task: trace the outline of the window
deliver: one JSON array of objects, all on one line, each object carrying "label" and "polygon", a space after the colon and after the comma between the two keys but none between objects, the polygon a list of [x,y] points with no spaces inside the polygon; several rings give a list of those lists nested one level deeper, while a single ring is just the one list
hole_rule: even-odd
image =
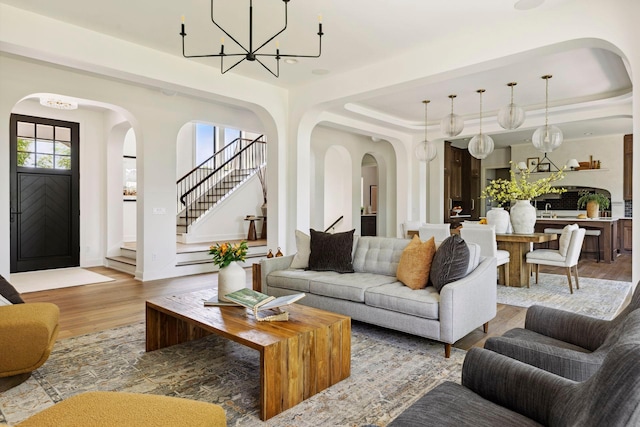
[{"label": "window", "polygon": [[26,122],[17,122],[17,166],[22,167],[69,170],[71,169],[71,128]]},{"label": "window", "polygon": [[236,129],[226,128],[225,127],[224,134],[225,146],[226,146],[231,143],[235,140],[241,137],[241,131]]},{"label": "window", "polygon": [[195,161],[196,165],[200,165],[207,160],[212,157],[215,152],[216,145],[215,130],[216,130],[215,126],[202,123],[196,123],[195,128]]}]

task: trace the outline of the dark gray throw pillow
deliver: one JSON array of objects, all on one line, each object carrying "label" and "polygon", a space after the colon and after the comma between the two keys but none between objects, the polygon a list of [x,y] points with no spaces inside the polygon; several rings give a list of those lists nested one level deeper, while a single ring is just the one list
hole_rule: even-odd
[{"label": "dark gray throw pillow", "polygon": [[2,276],[0,274],[0,294],[2,296],[13,304],[25,303],[24,302],[17,290]]},{"label": "dark gray throw pillow", "polygon": [[310,249],[309,264],[306,270],[321,271],[335,271],[341,273],[354,273],[352,260],[353,240],[354,230],[334,234],[321,232],[310,229]]},{"label": "dark gray throw pillow", "polygon": [[466,276],[469,262],[470,253],[466,243],[459,235],[454,234],[443,241],[437,250],[433,259],[430,274],[430,282],[435,287],[438,292],[447,284],[457,280]]}]

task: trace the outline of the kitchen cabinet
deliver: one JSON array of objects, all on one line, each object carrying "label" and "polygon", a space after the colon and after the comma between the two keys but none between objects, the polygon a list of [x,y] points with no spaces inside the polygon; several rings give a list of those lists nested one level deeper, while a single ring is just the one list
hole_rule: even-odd
[{"label": "kitchen cabinet", "polygon": [[361,215],[361,236],[376,236],[377,232],[377,215]]},{"label": "kitchen cabinet", "polygon": [[632,219],[619,219],[620,228],[620,232],[621,246],[622,251],[627,252],[632,252]]},{"label": "kitchen cabinet", "polygon": [[623,196],[624,200],[632,200],[632,181],[633,159],[633,135],[629,134],[624,136],[624,143],[623,166]]},{"label": "kitchen cabinet", "polygon": [[455,148],[451,146],[451,142],[446,141],[444,153],[444,222],[453,222],[454,220],[451,216],[451,209],[455,206],[461,206],[466,219],[477,220],[479,216],[481,187],[480,182],[481,160],[472,157],[466,149]]}]

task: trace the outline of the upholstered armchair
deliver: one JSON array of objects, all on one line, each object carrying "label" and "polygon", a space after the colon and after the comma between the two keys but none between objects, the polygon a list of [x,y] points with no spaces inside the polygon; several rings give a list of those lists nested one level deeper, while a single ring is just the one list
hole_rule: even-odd
[{"label": "upholstered armchair", "polygon": [[31,372],[41,366],[49,357],[58,333],[59,310],[56,305],[49,303],[25,303],[13,287],[0,276],[0,295],[2,299],[0,306],[0,392],[19,384],[29,378]]},{"label": "upholstered armchair", "polygon": [[640,307],[640,282],[636,288],[629,304],[613,320],[603,320],[556,309],[540,306],[532,306],[527,310],[524,329],[520,328],[511,329],[502,336],[489,338],[485,343],[485,348],[499,353],[575,381],[584,381],[596,372],[622,330],[622,323],[629,315]]},{"label": "upholstered armchair", "polygon": [[537,426],[541,425],[586,426],[640,426],[640,393],[637,388],[640,383],[640,311],[636,310],[624,320],[624,332],[613,346],[594,375],[584,382],[576,382],[539,369],[485,349],[473,348],[467,353],[462,369],[462,385],[450,382],[441,384],[419,399],[391,423],[389,427],[454,426],[466,425],[481,426]]}]

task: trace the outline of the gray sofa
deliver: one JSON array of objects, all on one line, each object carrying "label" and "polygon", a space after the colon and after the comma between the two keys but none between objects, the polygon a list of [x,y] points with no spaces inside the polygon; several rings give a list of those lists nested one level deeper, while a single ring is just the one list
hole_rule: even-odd
[{"label": "gray sofa", "polygon": [[412,290],[397,280],[396,271],[402,252],[410,241],[406,239],[354,236],[353,267],[356,272],[343,274],[330,271],[313,271],[289,268],[295,255],[261,260],[261,274],[262,292],[275,296],[280,296],[303,292],[307,295],[298,302],[302,304],[346,315],[356,320],[443,342],[445,346],[445,357],[449,357],[451,345],[475,329],[488,323],[496,314],[496,259],[480,257],[479,246],[472,244],[468,245],[472,256],[467,274],[464,278],[445,285],[439,294],[431,285],[419,290]]}]

